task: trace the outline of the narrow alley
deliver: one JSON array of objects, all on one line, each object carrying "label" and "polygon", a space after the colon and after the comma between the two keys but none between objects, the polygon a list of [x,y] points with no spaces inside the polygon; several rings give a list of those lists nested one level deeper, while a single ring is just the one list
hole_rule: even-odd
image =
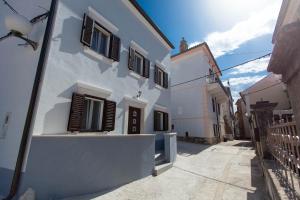
[{"label": "narrow alley", "polygon": [[178,142],[178,153],[177,160],[172,168],[164,173],[156,177],[150,176],[144,179],[139,180],[103,193],[69,199],[82,200],[92,199],[101,200],[115,199],[126,200],[139,200],[137,199],[150,200],[156,199],[165,200],[175,200],[179,199],[200,200],[217,200],[222,199],[227,200],[262,200],[266,198],[265,188],[261,170],[254,150],[251,145],[251,142],[245,141],[237,141],[237,140],[210,146],[208,145],[193,144],[182,142]]}]

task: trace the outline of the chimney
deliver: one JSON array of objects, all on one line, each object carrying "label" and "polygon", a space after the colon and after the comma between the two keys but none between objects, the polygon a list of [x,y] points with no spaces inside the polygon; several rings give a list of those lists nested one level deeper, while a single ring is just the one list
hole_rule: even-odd
[{"label": "chimney", "polygon": [[187,50],[188,49],[188,45],[186,40],[185,40],[183,36],[182,39],[180,43],[180,53],[181,53]]}]

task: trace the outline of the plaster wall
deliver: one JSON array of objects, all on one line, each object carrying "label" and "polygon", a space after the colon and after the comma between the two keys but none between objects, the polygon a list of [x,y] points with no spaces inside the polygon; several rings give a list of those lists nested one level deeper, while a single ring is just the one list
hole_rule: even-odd
[{"label": "plaster wall", "polygon": [[190,137],[205,137],[207,138],[214,137],[213,130],[213,123],[217,124],[216,113],[213,112],[211,98],[207,91],[205,78],[176,86],[177,84],[207,75],[210,67],[207,57],[202,50],[185,57],[172,61],[171,76],[172,76],[171,85],[175,85],[175,86],[171,88],[172,116],[172,123],[174,126],[174,131],[180,136],[184,136],[187,131]]},{"label": "plaster wall", "polygon": [[[170,109],[170,89],[165,89],[157,86],[154,82],[154,65],[157,61],[164,66],[166,71],[169,72],[170,54],[170,49],[165,46],[133,13],[125,4],[126,1],[113,0],[108,2],[104,1],[94,1],[90,0],[84,1],[65,0],[59,1],[49,56],[36,113],[33,133],[34,135],[53,134],[66,134],[72,93],[76,91],[76,85],[79,81],[111,92],[111,94],[106,98],[117,102],[115,130],[111,133],[116,134],[127,134],[127,121],[126,121],[128,106],[139,104],[143,109],[144,118],[142,126],[143,133],[153,133],[153,111],[156,104],[164,107],[168,113]],[[87,53],[80,41],[82,22],[84,13],[88,12],[89,6],[117,28],[116,34],[121,40],[121,45],[120,62],[113,62],[99,58]],[[128,68],[128,50],[133,41],[148,52],[147,58],[151,61],[150,78],[146,79],[132,72]],[[143,93],[138,101],[128,101],[128,99],[135,97],[139,90]]]},{"label": "plaster wall", "polygon": [[[33,86],[35,75],[39,58],[47,21],[47,19],[34,25],[32,32],[27,36],[30,39],[39,43],[38,48],[35,52],[31,46],[21,46],[18,44],[24,44],[24,41],[15,37],[11,37],[0,42],[0,93],[2,94],[0,100],[0,167],[8,169],[14,169],[21,139]],[[13,7],[26,18],[31,19],[46,12],[45,9],[49,10],[51,2],[50,0],[24,0],[22,1],[16,1],[12,3]],[[6,35],[9,31],[5,26],[4,20],[6,16],[12,14],[12,12],[4,3],[0,3],[0,36]],[[8,123],[5,127],[5,119],[8,115]]]},{"label": "plaster wall", "polygon": [[36,193],[36,199],[60,199],[71,196],[77,196],[99,192],[117,187],[144,177],[151,175],[154,167],[155,141],[155,136],[153,135],[140,135],[126,136],[122,135],[100,136],[71,136],[67,135],[61,136],[33,136],[31,143],[30,153],[28,159],[26,172],[23,173],[20,188],[17,196],[23,194],[29,187],[34,189]]}]

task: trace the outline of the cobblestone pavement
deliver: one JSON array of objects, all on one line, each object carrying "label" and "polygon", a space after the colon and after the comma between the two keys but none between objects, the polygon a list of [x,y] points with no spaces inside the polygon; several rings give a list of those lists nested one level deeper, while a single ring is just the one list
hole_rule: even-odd
[{"label": "cobblestone pavement", "polygon": [[231,141],[211,146],[178,142],[178,155],[177,160],[172,169],[156,177],[150,176],[141,180],[136,181],[110,191],[78,198],[71,198],[75,200],[85,200],[89,199],[100,200],[153,200],[157,199],[162,200],[230,200],[263,200],[268,199],[266,193],[261,170],[253,148],[251,147],[251,143],[247,141]]}]

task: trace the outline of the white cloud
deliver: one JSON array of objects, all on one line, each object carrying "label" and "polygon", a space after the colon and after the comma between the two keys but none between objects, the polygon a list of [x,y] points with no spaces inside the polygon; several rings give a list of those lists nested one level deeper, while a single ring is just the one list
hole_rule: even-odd
[{"label": "white cloud", "polygon": [[255,76],[247,76],[235,78],[231,78],[229,79],[231,87],[232,86],[239,86],[249,84],[253,84],[265,77],[263,74],[263,76],[257,75]]},{"label": "white cloud", "polygon": [[266,70],[270,59],[270,57],[266,57],[264,58],[263,58],[247,63],[243,65],[241,65],[233,69],[229,74],[234,75],[248,73],[258,73]]},{"label": "white cloud", "polygon": [[[274,29],[277,17],[277,12],[280,7],[280,3],[277,1],[272,1],[274,2],[260,11],[252,14],[247,20],[239,22],[236,24],[229,30],[222,32],[213,32],[206,36],[205,40],[210,47],[215,57],[218,57],[239,48],[240,45],[248,41],[261,36],[268,34],[272,34]],[[191,44],[195,44],[195,42]]]}]

